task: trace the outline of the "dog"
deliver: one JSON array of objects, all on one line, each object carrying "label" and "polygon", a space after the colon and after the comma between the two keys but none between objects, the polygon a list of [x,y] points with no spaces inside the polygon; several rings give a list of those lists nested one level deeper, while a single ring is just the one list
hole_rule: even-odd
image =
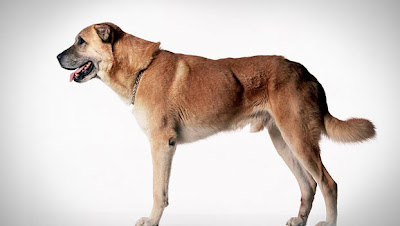
[{"label": "dog", "polygon": [[172,161],[178,144],[196,141],[220,132],[241,128],[249,124],[252,132],[257,132],[266,128],[278,153],[295,176],[301,190],[301,205],[297,216],[288,220],[286,225],[293,226],[306,225],[313,201],[317,186],[321,189],[326,204],[326,220],[319,222],[318,226],[337,225],[337,185],[321,161],[319,143],[322,133],[337,142],[359,142],[373,138],[375,134],[375,127],[368,119],[354,118],[344,121],[337,119],[329,113],[324,89],[314,76],[301,64],[288,60],[281,56],[259,56],[213,60],[197,56],[179,54],[160,49],[160,44],[141,39],[125,32],[113,23],[102,23],[92,25],[84,29],[76,36],[75,43],[56,57],[64,69],[73,70],[69,80],[80,83],[97,78],[109,86],[128,104],[134,104],[133,112],[138,123],[150,140],[153,166],[153,206],[150,216],[139,219],[135,226],[158,226],[164,210],[168,205],[168,187]]}]

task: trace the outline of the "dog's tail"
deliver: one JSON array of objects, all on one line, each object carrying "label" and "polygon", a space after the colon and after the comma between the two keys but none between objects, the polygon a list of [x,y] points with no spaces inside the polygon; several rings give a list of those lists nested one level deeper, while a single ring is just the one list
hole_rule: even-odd
[{"label": "dog's tail", "polygon": [[325,132],[328,137],[335,141],[340,142],[359,142],[373,138],[376,134],[375,127],[372,122],[366,119],[358,118],[353,118],[343,121],[338,119],[333,116],[329,112],[324,115]]}]

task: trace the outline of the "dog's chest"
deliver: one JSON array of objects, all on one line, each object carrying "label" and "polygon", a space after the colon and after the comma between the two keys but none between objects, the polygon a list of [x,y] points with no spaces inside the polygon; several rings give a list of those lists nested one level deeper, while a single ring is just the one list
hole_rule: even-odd
[{"label": "dog's chest", "polygon": [[148,135],[149,129],[149,124],[147,110],[146,112],[145,108],[141,107],[138,106],[138,107],[135,106],[133,110],[133,113],[136,119],[136,120],[140,127],[146,135]]},{"label": "dog's chest", "polygon": [[179,134],[178,138],[179,142],[184,143],[193,142],[198,140],[203,139],[216,133],[220,131],[219,129],[211,127],[197,126],[182,125],[179,130]]},{"label": "dog's chest", "polygon": [[[178,133],[178,138],[179,142],[184,143],[192,142],[205,138],[218,132],[220,131],[216,128],[205,127],[199,126],[181,126]],[[149,135],[150,127],[149,116],[147,112],[144,108],[134,108],[133,113],[137,121],[137,122],[142,130],[146,135]]]}]

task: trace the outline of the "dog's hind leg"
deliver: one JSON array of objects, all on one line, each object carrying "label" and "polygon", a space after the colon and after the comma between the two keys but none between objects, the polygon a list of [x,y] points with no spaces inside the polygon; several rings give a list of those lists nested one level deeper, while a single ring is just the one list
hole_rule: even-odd
[{"label": "dog's hind leg", "polygon": [[304,168],[313,178],[317,183],[321,190],[325,201],[326,211],[326,221],[322,221],[316,225],[320,226],[335,226],[337,223],[337,185],[328,172],[322,163],[321,159],[319,146],[318,144],[320,133],[318,133],[318,119],[310,117],[306,115],[298,114],[294,111],[284,111],[286,114],[279,115],[274,117],[276,124],[280,131],[284,139],[292,151],[293,155]]},{"label": "dog's hind leg", "polygon": [[290,169],[296,178],[300,188],[301,192],[301,202],[299,211],[297,217],[293,217],[289,219],[286,225],[291,226],[302,226],[306,225],[309,214],[311,210],[317,185],[315,181],[309,173],[304,168],[296,158],[284,140],[279,130],[276,126],[273,120],[271,119],[267,126],[271,139],[278,153]]},{"label": "dog's hind leg", "polygon": [[326,210],[326,220],[317,224],[320,226],[336,226],[337,222],[337,185],[324,166],[321,160],[319,142],[322,133],[325,129],[324,121],[324,117],[328,112],[328,108],[326,101],[325,93],[320,83],[309,73],[305,67],[297,63],[291,62],[286,60],[279,72],[279,76],[275,76],[271,81],[269,92],[269,110],[277,128],[278,128],[283,139],[300,165],[308,172],[317,183],[324,197]]}]

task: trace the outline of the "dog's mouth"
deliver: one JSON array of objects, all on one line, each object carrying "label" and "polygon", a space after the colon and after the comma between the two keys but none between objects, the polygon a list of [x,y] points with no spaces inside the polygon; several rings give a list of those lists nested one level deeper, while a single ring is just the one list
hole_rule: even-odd
[{"label": "dog's mouth", "polygon": [[81,81],[88,75],[92,72],[94,68],[94,63],[91,61],[89,61],[77,69],[72,73],[71,72],[70,78],[70,82],[74,81],[79,82]]}]

